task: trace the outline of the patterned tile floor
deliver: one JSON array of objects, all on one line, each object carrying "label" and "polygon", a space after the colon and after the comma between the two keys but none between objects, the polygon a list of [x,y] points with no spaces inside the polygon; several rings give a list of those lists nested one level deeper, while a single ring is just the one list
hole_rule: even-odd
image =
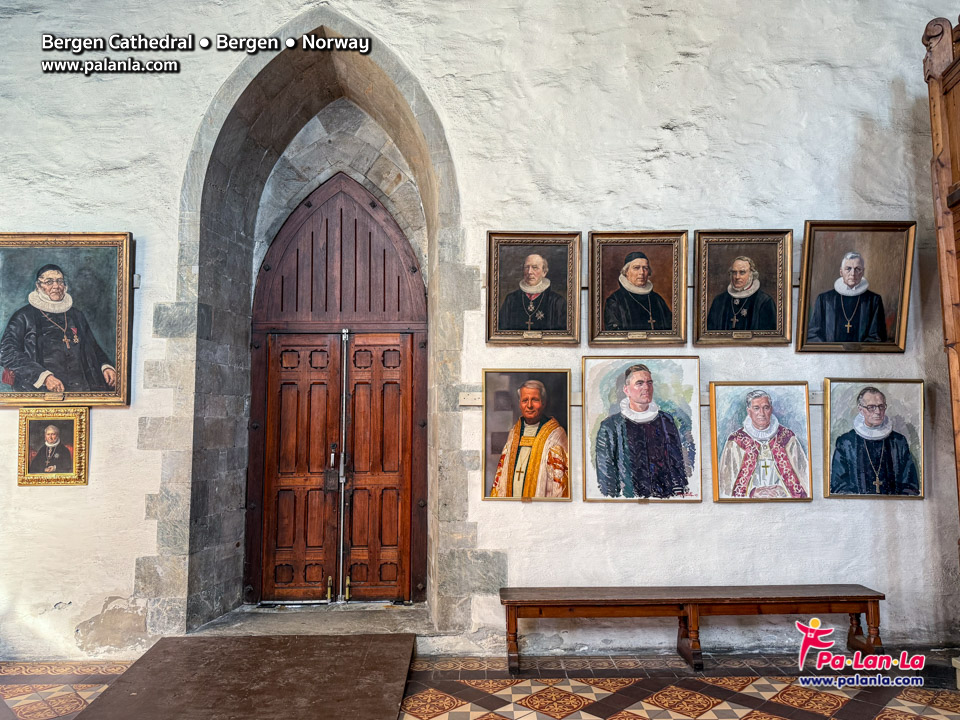
[{"label": "patterned tile floor", "polygon": [[462,658],[418,657],[411,665],[400,720],[890,720],[960,720],[960,692],[941,688],[955,688],[955,676],[949,658],[958,651],[938,653],[927,650],[924,688],[805,688],[797,683],[796,655],[705,656],[706,672],[695,672],[676,656],[561,657],[521,658],[521,673],[511,677],[504,658]]},{"label": "patterned tile floor", "polygon": [[[795,655],[745,655],[705,656],[706,672],[696,673],[677,656],[521,657],[521,674],[512,677],[507,671],[505,658],[417,657],[411,665],[400,720],[692,720],[960,720],[960,692],[955,692],[955,675],[949,661],[959,651],[927,651],[924,688],[811,689],[798,686]],[[130,665],[125,662],[0,662],[0,720],[72,720]]]}]

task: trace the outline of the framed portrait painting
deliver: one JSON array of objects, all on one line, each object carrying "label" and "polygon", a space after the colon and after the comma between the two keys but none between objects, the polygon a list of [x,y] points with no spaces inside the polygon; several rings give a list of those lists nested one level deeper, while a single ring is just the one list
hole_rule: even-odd
[{"label": "framed portrait painting", "polygon": [[686,274],[687,232],[590,232],[590,344],[683,344],[686,340]]},{"label": "framed portrait painting", "polygon": [[903,352],[905,348],[916,226],[915,222],[879,222],[806,221],[805,226],[798,321],[797,350],[819,352]]},{"label": "framed portrait painting", "polygon": [[806,382],[755,383],[746,382],[710,382],[711,431],[713,452],[713,496],[715,501],[808,501],[812,499],[811,453],[808,386]]},{"label": "framed portrait painting", "polygon": [[647,357],[583,357],[583,434],[584,500],[614,502],[659,501],[701,501],[700,448],[699,357]]},{"label": "framed portrait painting", "polygon": [[484,480],[483,499],[531,501],[537,500],[571,501],[568,430],[570,421],[570,370],[512,369],[511,370],[483,370],[483,476]]},{"label": "framed portrait painting", "polygon": [[731,231],[696,231],[695,345],[762,345],[789,344],[791,340],[792,256],[792,230],[735,230]]},{"label": "framed portrait painting", "polygon": [[24,486],[39,485],[87,485],[88,407],[45,407],[41,408],[21,408],[19,413],[18,485]]},{"label": "framed portrait painting", "polygon": [[487,315],[487,342],[504,344],[575,344],[579,343],[580,295],[580,233],[488,232]]},{"label": "framed portrait painting", "polygon": [[922,498],[924,494],[924,444],[923,429],[924,407],[924,382],[917,379],[848,379],[826,378],[824,382],[824,497]]},{"label": "framed portrait painting", "polygon": [[0,234],[0,404],[125,405],[129,403],[129,365],[131,266],[131,239],[129,233],[16,234]]}]

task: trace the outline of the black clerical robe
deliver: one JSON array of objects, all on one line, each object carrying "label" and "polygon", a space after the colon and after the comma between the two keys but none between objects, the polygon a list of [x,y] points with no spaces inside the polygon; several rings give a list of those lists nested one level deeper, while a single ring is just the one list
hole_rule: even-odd
[{"label": "black clerical robe", "polygon": [[602,421],[596,440],[596,463],[599,488],[603,496],[634,498],[654,497],[665,498],[690,492],[679,431],[672,415],[660,410],[655,418],[645,423],[632,422],[620,412]]},{"label": "black clerical robe", "polygon": [[672,312],[661,296],[654,291],[644,294],[631,293],[621,286],[605,300],[603,317],[604,321],[603,331],[672,331]]},{"label": "black clerical robe", "polygon": [[46,313],[31,305],[26,305],[13,314],[0,340],[0,365],[4,367],[3,380],[18,392],[43,392],[46,388],[34,386],[43,372],[49,371],[63,383],[66,392],[110,391],[101,368],[112,363],[98,343],[83,313],[74,307],[63,313]]},{"label": "black clerical robe", "polygon": [[48,472],[55,473],[73,473],[73,459],[71,451],[62,443],[58,443],[55,447],[50,447],[45,444],[41,446],[29,463],[28,470],[31,474],[36,474]]},{"label": "black clerical robe", "polygon": [[[844,296],[833,289],[818,295],[809,323],[807,337],[809,342],[887,342],[886,320],[882,299],[878,294],[868,290],[856,296]],[[850,326],[848,331],[847,326],[848,321]]]},{"label": "black clerical robe", "polygon": [[531,297],[520,288],[508,294],[501,306],[498,317],[498,330],[540,331],[547,330],[566,330],[566,301],[549,287],[535,297]]},{"label": "black clerical robe", "polygon": [[894,430],[885,439],[864,439],[851,430],[838,437],[831,464],[830,493],[836,494],[866,495],[870,494],[915,496],[919,494],[919,475],[906,438]]},{"label": "black clerical robe", "polygon": [[707,318],[706,329],[710,331],[749,331],[776,330],[776,307],[772,298],[761,290],[758,290],[746,298],[736,298],[727,291],[717,295],[712,301]]}]

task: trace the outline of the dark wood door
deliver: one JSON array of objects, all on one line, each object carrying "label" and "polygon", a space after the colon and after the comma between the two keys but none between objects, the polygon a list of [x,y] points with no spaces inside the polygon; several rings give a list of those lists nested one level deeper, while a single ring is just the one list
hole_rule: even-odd
[{"label": "dark wood door", "polygon": [[[339,497],[327,473],[332,443],[340,441],[341,366],[348,374],[345,546],[345,572],[350,574],[354,598],[425,600],[427,565],[426,441],[427,333],[426,293],[417,257],[397,224],[376,197],[348,176],[339,173],[315,190],[292,212],[269,248],[258,274],[251,329],[251,397],[246,527],[245,600],[313,600],[325,597],[327,577],[338,587],[336,548],[339,536]],[[341,330],[350,329],[349,351],[340,356]]]},{"label": "dark wood door", "polygon": [[349,412],[348,437],[349,469],[347,487],[348,498],[345,565],[351,581],[351,597],[361,600],[388,599],[408,599],[408,555],[401,550],[409,545],[409,523],[402,519],[410,517],[412,379],[412,334],[385,333],[356,335],[351,338],[348,361]]},{"label": "dark wood door", "polygon": [[339,485],[330,457],[340,441],[341,354],[340,337],[332,335],[271,335],[269,342],[266,449],[264,474],[263,597],[268,600],[320,600],[326,597],[328,578],[332,582],[336,596],[338,555]]}]

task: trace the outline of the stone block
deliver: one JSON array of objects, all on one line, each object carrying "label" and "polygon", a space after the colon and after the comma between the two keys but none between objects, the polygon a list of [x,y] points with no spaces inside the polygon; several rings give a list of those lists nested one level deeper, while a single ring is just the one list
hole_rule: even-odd
[{"label": "stone block", "polygon": [[495,594],[507,583],[507,553],[484,550],[462,549],[439,553],[438,570],[438,593],[442,596],[466,597],[481,594]]},{"label": "stone block", "polygon": [[389,138],[386,133],[375,120],[367,115],[355,134],[358,139],[368,144],[379,154],[382,148],[389,142]]},{"label": "stone block", "polygon": [[197,303],[197,310],[196,333],[198,339],[210,339],[212,331],[213,310],[211,306],[205,303]]},{"label": "stone block", "polygon": [[389,159],[379,154],[366,174],[367,178],[376,186],[378,190],[389,198],[401,184],[408,181],[408,177]]},{"label": "stone block", "polygon": [[135,597],[146,598],[175,597],[185,595],[187,591],[187,555],[177,555],[175,556],[144,556],[136,559],[134,593]]},{"label": "stone block", "polygon": [[192,426],[188,423],[184,423],[181,418],[169,417],[140,417],[139,421],[138,442],[137,447],[142,450],[182,450],[190,447],[193,439]]},{"label": "stone block", "polygon": [[161,484],[191,484],[193,464],[191,450],[167,450],[161,454]]},{"label": "stone block", "polygon": [[440,595],[437,599],[436,608],[437,629],[443,633],[462,633],[469,629],[471,622],[471,598],[462,596],[450,596]]},{"label": "stone block", "polygon": [[340,98],[326,105],[316,116],[330,135],[338,132],[352,134],[356,133],[364,123],[368,116],[354,104],[345,98]]},{"label": "stone block", "polygon": [[186,610],[187,602],[185,598],[151,598],[147,603],[147,616],[146,625],[148,634],[154,636],[183,635],[186,631]]},{"label": "stone block", "polygon": [[407,180],[395,188],[389,195],[391,202],[399,215],[411,226],[422,224],[422,220],[425,216],[419,191],[415,183],[411,180]]},{"label": "stone block", "polygon": [[466,471],[459,463],[457,459],[451,456],[441,455],[439,463],[438,512],[441,521],[462,521],[467,519],[468,505],[467,478]]},{"label": "stone block", "polygon": [[214,612],[213,597],[213,593],[212,589],[203,589],[192,593],[187,597],[186,618],[186,626],[187,632],[191,632],[217,616]]},{"label": "stone block", "polygon": [[196,303],[198,286],[197,279],[197,265],[183,265],[178,267],[178,278],[176,295],[177,301]]},{"label": "stone block", "polygon": [[302,128],[294,138],[287,146],[284,151],[284,157],[290,157],[297,154],[316,143],[327,136],[329,132],[323,125],[319,117],[314,115]]},{"label": "stone block", "polygon": [[168,338],[187,337],[195,334],[197,326],[197,308],[196,304],[185,302],[178,302],[174,303],[158,303],[154,305],[153,326],[153,337]]},{"label": "stone block", "polygon": [[412,178],[412,174],[408,163],[400,151],[394,143],[391,141],[385,144],[380,150],[380,154],[396,165],[407,178]]},{"label": "stone block", "polygon": [[471,549],[476,548],[477,538],[477,522],[440,522],[439,527],[439,542],[441,551],[456,549]]},{"label": "stone block", "polygon": [[148,494],[145,498],[145,511],[144,516],[146,520],[156,520],[157,518],[159,494]]},{"label": "stone block", "polygon": [[359,173],[364,174],[368,174],[375,162],[381,157],[376,147],[364,144],[354,157],[350,160],[350,166]]}]

